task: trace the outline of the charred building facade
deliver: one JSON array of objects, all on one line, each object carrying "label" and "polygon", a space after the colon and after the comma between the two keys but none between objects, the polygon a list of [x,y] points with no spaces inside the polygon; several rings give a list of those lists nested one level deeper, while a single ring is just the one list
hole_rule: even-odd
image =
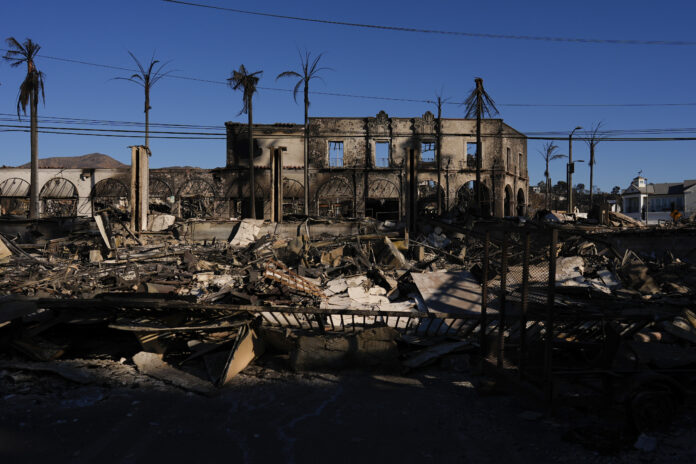
[{"label": "charred building facade", "polygon": [[[327,217],[372,217],[383,220],[401,220],[410,212],[433,214],[468,208],[473,205],[476,173],[475,158],[475,121],[463,119],[437,119],[430,111],[417,118],[393,118],[382,111],[373,118],[310,118],[308,134],[309,172],[309,214]],[[237,218],[250,216],[248,129],[247,124],[227,122],[226,166],[214,169],[186,168],[149,169],[149,208],[151,212],[171,213],[183,218]],[[277,220],[287,214],[302,214],[304,210],[304,126],[295,124],[259,124],[254,126],[254,150],[256,217]],[[487,119],[482,122],[482,192],[484,213],[499,217],[526,214],[528,197],[527,150],[526,137],[499,119]],[[88,216],[105,207],[126,211],[130,209],[130,167],[118,169],[40,169],[40,216]],[[30,172],[29,168],[1,168],[0,173],[0,215],[26,216],[28,211]]]},{"label": "charred building facade", "polygon": [[[415,199],[411,204],[420,214],[446,212],[455,209],[465,209],[473,205],[476,173],[475,156],[476,149],[475,120],[459,119],[443,119],[439,122],[430,111],[417,118],[395,118],[381,112],[374,117],[360,118],[310,117],[308,133],[310,214],[321,216],[351,216],[398,220],[405,216],[409,205],[407,190],[412,187]],[[291,124],[254,125],[254,162],[257,217],[272,218],[282,197],[283,213],[301,213],[304,208],[303,126]],[[485,214],[499,217],[526,214],[529,182],[527,171],[527,145],[525,136],[498,119],[487,119],[482,122],[482,195]],[[228,196],[232,215],[248,215],[249,195],[248,128],[246,124],[227,122],[227,166],[224,170],[230,184]]]}]

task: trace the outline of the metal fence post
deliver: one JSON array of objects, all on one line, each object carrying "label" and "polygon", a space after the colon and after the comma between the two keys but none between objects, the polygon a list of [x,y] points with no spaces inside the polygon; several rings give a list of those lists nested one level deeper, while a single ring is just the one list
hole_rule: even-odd
[{"label": "metal fence post", "polygon": [[522,281],[521,305],[520,328],[519,365],[519,375],[521,380],[524,376],[524,371],[526,367],[526,355],[527,345],[526,341],[527,329],[528,292],[529,280],[529,266],[530,244],[530,233],[527,229],[524,236],[523,270]]},{"label": "metal fence post", "polygon": [[481,313],[480,330],[479,334],[480,338],[481,362],[481,366],[483,369],[483,364],[486,354],[486,344],[487,320],[488,281],[489,254],[490,232],[486,230],[484,242],[484,257],[482,265],[482,286],[481,309]]},{"label": "metal fence post", "polygon": [[499,369],[503,368],[503,364],[505,336],[506,310],[506,285],[507,281],[508,237],[505,232],[503,239],[501,253],[501,281],[499,303],[498,341],[497,348],[497,366]]},{"label": "metal fence post", "polygon": [[545,358],[544,367],[544,377],[546,382],[547,394],[547,398],[551,403],[553,394],[552,375],[552,358],[554,331],[554,314],[555,292],[556,258],[557,251],[558,229],[553,229],[551,233],[551,241],[549,249],[549,264],[548,287],[547,309],[546,320]]}]

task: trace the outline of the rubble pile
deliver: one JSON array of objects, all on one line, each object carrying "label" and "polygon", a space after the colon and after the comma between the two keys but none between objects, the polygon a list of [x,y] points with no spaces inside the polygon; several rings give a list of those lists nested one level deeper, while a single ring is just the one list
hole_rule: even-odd
[{"label": "rubble pile", "polygon": [[[99,215],[93,227],[60,239],[28,244],[2,234],[0,293],[0,335],[3,350],[43,362],[74,356],[84,340],[75,341],[75,327],[92,329],[79,332],[79,337],[114,337],[114,332],[127,333],[137,345],[129,344],[123,349],[106,346],[103,350],[125,356],[145,374],[174,377],[175,366],[185,369],[196,362],[212,384],[222,385],[265,351],[266,343],[290,354],[291,365],[298,369],[318,366],[333,367],[350,364],[373,365],[376,358],[392,368],[398,367],[397,332],[363,333],[352,343],[347,336],[332,332],[324,336],[348,347],[339,363],[334,348],[331,356],[317,357],[314,343],[293,322],[309,319],[307,315],[288,316],[262,311],[267,308],[312,308],[316,310],[404,313],[404,318],[385,323],[399,329],[418,323],[418,315],[427,317],[428,309],[409,275],[423,264],[409,259],[403,239],[392,241],[389,236],[400,237],[396,230],[338,238],[330,236],[309,237],[307,227],[298,226],[299,235],[291,236],[268,233],[262,221],[242,220],[228,241],[191,242],[182,238],[173,223],[160,232],[136,235],[124,224]],[[335,326],[363,331],[366,318],[357,323],[338,314],[317,315],[329,332]],[[443,252],[426,253],[430,269],[436,269]],[[435,239],[449,241],[440,229]],[[264,319],[281,322],[270,328]],[[308,361],[307,352],[315,351],[314,360]],[[411,351],[423,348],[416,343],[410,345]],[[423,363],[437,361],[437,356]],[[379,322],[372,316],[369,323]]]},{"label": "rubble pile", "polygon": [[[550,246],[548,226],[505,222],[467,221],[460,223],[431,221],[409,236],[394,223],[350,225],[350,233],[332,233],[328,223],[313,229],[307,221],[280,225],[254,220],[239,221],[226,239],[194,240],[176,221],[160,220],[161,230],[136,234],[118,220],[100,214],[91,226],[64,237],[33,243],[0,233],[0,323],[0,359],[3,369],[26,370],[30,360],[40,367],[81,358],[117,360],[145,375],[189,391],[208,395],[230,382],[251,363],[280,356],[287,367],[300,371],[355,367],[403,372],[434,364],[459,372],[469,370],[471,356],[485,361],[497,346],[483,347],[487,336],[509,340],[502,350],[503,366],[514,366],[520,345],[520,313],[528,310],[527,346],[531,370],[542,364],[550,294],[556,319],[554,367],[569,372],[612,372],[615,379],[632,378],[646,372],[659,372],[659,385],[692,385],[696,379],[696,264],[668,253],[649,256],[617,247],[603,235],[563,224],[555,253],[556,270],[554,292],[549,292]],[[533,234],[525,294],[523,290],[523,233]],[[624,404],[636,401],[635,385],[619,399]],[[501,312],[512,318],[501,329],[496,325]],[[680,396],[670,390],[667,403]],[[483,236],[491,236],[486,249]],[[481,316],[486,307],[488,320]]]}]

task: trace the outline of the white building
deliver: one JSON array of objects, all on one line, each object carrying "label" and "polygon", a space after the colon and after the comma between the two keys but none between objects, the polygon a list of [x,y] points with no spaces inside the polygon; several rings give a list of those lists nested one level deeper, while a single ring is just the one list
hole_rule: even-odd
[{"label": "white building", "polygon": [[670,221],[672,208],[676,208],[683,216],[687,217],[696,212],[696,179],[686,180],[680,183],[648,183],[646,178],[639,176],[634,178],[629,187],[622,192],[624,214],[638,220],[646,221],[651,224],[655,224],[661,221]]}]

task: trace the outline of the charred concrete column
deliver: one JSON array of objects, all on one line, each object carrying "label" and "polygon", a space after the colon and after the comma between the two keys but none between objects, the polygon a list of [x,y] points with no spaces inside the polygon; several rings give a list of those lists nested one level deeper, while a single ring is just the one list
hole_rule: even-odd
[{"label": "charred concrete column", "polygon": [[417,207],[418,192],[417,187],[417,175],[416,152],[414,148],[407,148],[406,167],[406,182],[407,192],[406,196],[407,200],[406,210],[407,220],[407,227],[410,234],[415,234],[417,217],[418,214]]},{"label": "charred concrete column", "polygon": [[271,196],[271,221],[281,223],[283,218],[283,171],[282,152],[286,150],[286,147],[270,147],[270,163],[271,179],[270,184]]},{"label": "charred concrete column", "polygon": [[145,146],[132,146],[131,169],[131,193],[130,197],[131,203],[131,228],[135,231],[142,231],[147,230],[148,220],[149,198],[149,162],[150,150]]}]

